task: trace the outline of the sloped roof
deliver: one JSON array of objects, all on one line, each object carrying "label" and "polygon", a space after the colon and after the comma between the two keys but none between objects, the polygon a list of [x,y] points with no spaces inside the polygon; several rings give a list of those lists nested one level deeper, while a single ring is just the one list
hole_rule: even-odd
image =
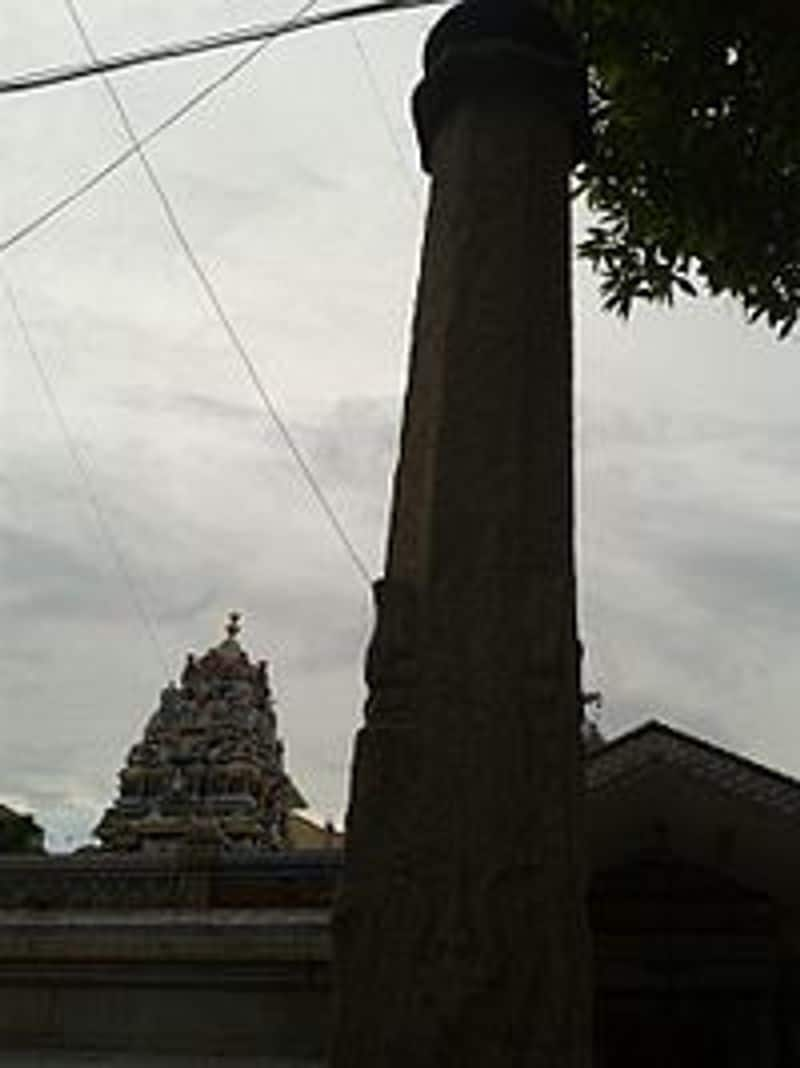
[{"label": "sloped roof", "polygon": [[698,780],[729,796],[764,805],[789,817],[800,816],[800,781],[766,767],[731,751],[676,729],[656,720],[651,720],[640,727],[610,742],[588,756],[586,768],[588,790],[590,798],[647,774],[656,766],[674,768],[684,776]]},{"label": "sloped roof", "polygon": [[800,782],[740,755],[653,720],[602,747],[586,758],[587,825],[591,872],[598,873],[635,861],[637,857],[657,853],[717,871],[740,884],[788,903],[800,900]]}]

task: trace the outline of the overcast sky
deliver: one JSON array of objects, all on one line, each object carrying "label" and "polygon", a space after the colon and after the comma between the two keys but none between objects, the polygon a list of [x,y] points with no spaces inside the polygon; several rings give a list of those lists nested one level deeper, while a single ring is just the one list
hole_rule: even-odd
[{"label": "overcast sky", "polygon": [[[229,609],[244,613],[243,642],[255,657],[269,658],[291,773],[320,816],[341,817],[351,742],[360,715],[362,657],[371,622],[369,591],[324,519],[198,286],[135,159],[64,215],[1,258],[0,271],[16,298],[50,387],[45,389],[4,293],[0,291],[0,398],[3,432],[0,460],[0,799],[36,813],[57,849],[82,842],[112,797],[122,760],[187,654],[218,642]],[[724,302],[687,302],[672,312],[640,310],[628,325],[602,314],[592,276],[579,265],[576,284],[579,430],[581,628],[588,653],[586,684],[604,692],[603,728],[613,735],[653,715],[800,775],[797,652],[800,434],[798,341],[777,343]],[[152,147],[152,160],[188,234],[281,412],[372,573],[380,572],[426,190],[417,162],[407,106],[431,12],[394,15],[349,28],[342,25],[282,40]],[[100,82],[85,82],[22,97],[0,97],[0,240],[127,146]],[[288,15],[298,4],[274,0],[81,0],[80,8],[100,54]],[[61,0],[0,0],[0,75],[85,57]],[[219,54],[120,74],[115,82],[140,133],[151,127],[236,58]]]}]

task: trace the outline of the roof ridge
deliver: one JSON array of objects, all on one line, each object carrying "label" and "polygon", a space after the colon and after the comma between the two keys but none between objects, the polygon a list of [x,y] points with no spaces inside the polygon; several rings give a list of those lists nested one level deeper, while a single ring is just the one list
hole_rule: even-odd
[{"label": "roof ridge", "polygon": [[748,798],[772,805],[790,813],[800,812],[800,781],[723,747],[656,720],[650,720],[593,753],[587,759],[587,786],[589,790],[604,788],[621,776],[640,770],[648,763],[660,761],[674,767],[682,767],[689,772],[702,777],[718,787]]}]

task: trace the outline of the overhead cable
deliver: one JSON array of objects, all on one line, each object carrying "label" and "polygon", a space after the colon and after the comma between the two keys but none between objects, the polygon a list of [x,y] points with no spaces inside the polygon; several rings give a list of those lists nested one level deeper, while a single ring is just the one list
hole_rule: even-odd
[{"label": "overhead cable", "polygon": [[381,120],[385,128],[402,177],[403,182],[413,204],[417,206],[419,199],[410,168],[391,118],[372,63],[367,50],[355,26],[349,26],[352,39],[364,71],[367,83],[375,100]]},{"label": "overhead cable", "polygon": [[[139,152],[135,145],[130,145],[127,149],[115,157],[93,174],[26,223],[19,227],[0,242],[0,255],[6,252],[56,218],[109,177]],[[261,55],[277,38],[271,37],[262,40],[217,76],[187,98],[180,106],[138,139],[138,145],[145,146],[178,122]],[[287,29],[299,18],[316,6],[317,0],[307,0],[297,12],[284,23]]]},{"label": "overhead cable", "polygon": [[96,521],[99,532],[129,593],[134,608],[140,620],[164,675],[169,676],[170,668],[155,625],[140,591],[137,577],[115,534],[89,469],[75,441],[51,380],[35,344],[11,285],[7,278],[3,278],[2,282],[6,297],[25,347],[33,365],[41,387],[58,425],[69,455]]},{"label": "overhead cable", "polygon": [[359,5],[307,16],[296,20],[256,24],[212,35],[94,59],[90,63],[64,65],[49,67],[0,80],[0,95],[28,92],[143,65],[179,59],[284,36],[289,34],[356,18],[417,9],[441,4],[446,0],[375,0]]},{"label": "overhead cable", "polygon": [[[304,454],[262,380],[257,368],[242,338],[225,308],[209,276],[193,248],[183,228],[167,193],[137,136],[124,105],[109,77],[103,73],[102,79],[123,128],[159,200],[166,219],[175,236],[230,343],[239,357],[270,419],[286,444],[313,496],[321,508],[360,576],[370,585],[371,579],[370,573],[321,486]],[[73,0],[65,0],[65,4],[89,54],[94,55],[94,48]]]}]

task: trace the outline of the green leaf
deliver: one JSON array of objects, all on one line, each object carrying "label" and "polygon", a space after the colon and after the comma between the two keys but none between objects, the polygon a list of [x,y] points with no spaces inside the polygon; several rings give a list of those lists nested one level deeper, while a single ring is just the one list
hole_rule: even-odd
[{"label": "green leaf", "polygon": [[764,317],[780,337],[794,331],[800,314],[800,69],[793,38],[747,0],[732,0],[724,6],[677,0],[573,0],[573,20],[590,60],[595,153],[579,170],[576,183],[597,216],[579,250],[598,273],[605,306],[627,317],[635,301],[672,301],[676,291],[696,297],[699,287],[687,277],[688,271],[713,295],[727,294],[739,301],[750,322]]}]

